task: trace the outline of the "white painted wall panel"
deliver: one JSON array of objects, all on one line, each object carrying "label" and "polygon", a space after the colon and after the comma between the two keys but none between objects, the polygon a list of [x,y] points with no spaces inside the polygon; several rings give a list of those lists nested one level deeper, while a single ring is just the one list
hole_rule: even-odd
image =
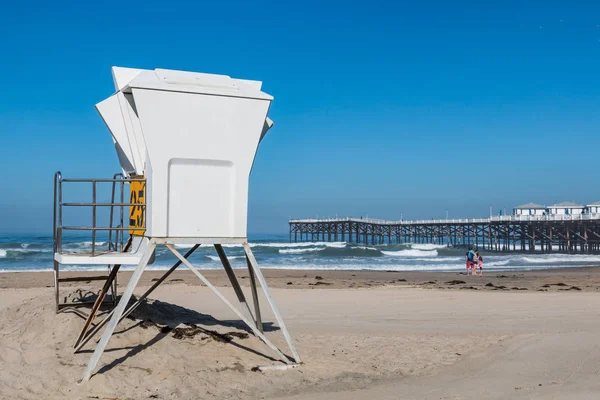
[{"label": "white painted wall panel", "polygon": [[148,220],[147,235],[157,237],[246,237],[248,189],[249,174],[262,132],[270,104],[270,100],[208,95],[132,88],[132,91],[144,136],[148,159],[147,178],[151,183],[148,187]]},{"label": "white painted wall panel", "polygon": [[[167,236],[192,237],[202,235],[202,227],[211,226],[211,235],[217,237],[228,237],[235,228],[235,196],[236,180],[235,167],[231,161],[207,160],[171,159],[169,166],[169,179],[167,229]],[[192,185],[196,186],[201,193],[201,201],[195,196],[188,195]],[[202,226],[190,222],[192,214],[194,220],[202,221]]]},{"label": "white painted wall panel", "polygon": [[96,108],[111,133],[115,147],[124,175],[129,175],[135,172],[133,153],[121,111],[118,95],[114,95],[97,104]]},{"label": "white painted wall panel", "polygon": [[132,95],[120,92],[116,95],[119,101],[122,115],[125,125],[129,142],[132,150],[133,163],[136,170],[136,175],[144,175],[146,155],[146,151],[143,134],[133,97]]}]

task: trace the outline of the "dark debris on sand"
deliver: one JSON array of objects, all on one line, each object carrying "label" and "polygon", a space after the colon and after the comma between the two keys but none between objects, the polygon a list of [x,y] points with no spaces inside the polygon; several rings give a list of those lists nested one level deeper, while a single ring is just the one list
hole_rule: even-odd
[{"label": "dark debris on sand", "polygon": [[[181,340],[188,338],[192,338],[197,335],[202,333],[206,335],[214,340],[218,342],[227,343],[231,342],[234,338],[245,339],[249,337],[249,334],[245,332],[239,332],[233,331],[224,333],[220,333],[215,331],[199,327],[194,325],[187,327],[178,327],[172,329],[173,333],[173,338]],[[207,338],[201,338],[202,341]]]},{"label": "dark debris on sand", "polygon": [[[545,284],[540,287],[545,288],[551,288],[552,286],[563,287],[567,287],[568,285],[564,283],[560,282],[559,283]],[[570,290],[568,289],[560,289],[563,290]]]},{"label": "dark debris on sand", "polygon": [[581,291],[582,289],[576,286],[573,286],[567,289],[560,289],[558,290],[565,291],[570,291],[572,290]]},{"label": "dark debris on sand", "polygon": [[202,340],[212,339],[218,342],[225,343],[231,342],[234,338],[245,339],[249,337],[248,333],[244,332],[230,331],[232,332],[221,333],[200,327],[193,324],[188,324],[188,326],[182,327],[177,327],[173,328],[168,326],[163,326],[158,324],[151,320],[141,322],[140,327],[147,329],[153,327],[159,330],[163,334],[167,334],[172,333],[172,337],[179,340],[194,338],[196,335],[203,334],[206,336],[199,338]]}]

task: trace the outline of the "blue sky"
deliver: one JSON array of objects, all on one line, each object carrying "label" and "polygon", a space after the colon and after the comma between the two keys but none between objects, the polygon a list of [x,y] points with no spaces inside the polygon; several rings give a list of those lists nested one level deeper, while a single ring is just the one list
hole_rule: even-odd
[{"label": "blue sky", "polygon": [[264,81],[263,89],[275,97],[270,114],[276,125],[260,148],[251,178],[249,232],[285,232],[288,218],[343,215],[388,218],[416,218],[480,216],[488,214],[490,205],[497,209],[531,201],[547,204],[565,200],[584,202],[600,200],[597,159],[600,142],[600,2],[503,1],[489,2],[434,1],[410,2],[135,2],[31,2],[4,3],[0,19],[0,44],[2,48],[0,118],[0,232],[22,231],[49,232],[51,227],[52,175],[56,169],[71,177],[107,177],[119,169],[110,136],[93,106],[113,92],[110,66],[182,69]]}]

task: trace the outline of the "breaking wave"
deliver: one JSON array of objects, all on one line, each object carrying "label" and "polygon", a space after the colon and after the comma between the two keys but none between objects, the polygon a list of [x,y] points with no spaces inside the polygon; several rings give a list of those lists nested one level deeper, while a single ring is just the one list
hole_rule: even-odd
[{"label": "breaking wave", "polygon": [[299,248],[283,249],[279,249],[279,253],[282,254],[299,254],[320,251],[324,250],[326,247],[317,247],[313,248]]},{"label": "breaking wave", "polygon": [[[214,261],[220,261],[220,258],[217,256],[210,255],[206,255],[206,258],[210,259]],[[235,259],[241,259],[246,257],[243,256],[228,256],[226,257],[230,260]]]},{"label": "breaking wave", "polygon": [[523,262],[527,263],[536,264],[543,264],[564,263],[576,261],[576,262],[599,263],[600,261],[600,256],[596,255],[581,255],[559,254],[553,254],[551,255],[543,255],[527,257],[522,257]]},{"label": "breaking wave", "polygon": [[343,248],[347,246],[346,242],[310,242],[288,243],[273,242],[271,243],[262,243],[250,243],[250,247],[254,248],[257,247],[289,248],[308,247],[316,247],[314,246],[324,247]]},{"label": "breaking wave", "polygon": [[437,257],[438,255],[437,250],[428,250],[410,249],[405,250],[393,251],[381,251],[382,254],[390,256],[399,257]]},{"label": "breaking wave", "polygon": [[443,249],[448,247],[447,245],[431,244],[412,244],[409,246],[413,249],[424,250],[430,250]]}]

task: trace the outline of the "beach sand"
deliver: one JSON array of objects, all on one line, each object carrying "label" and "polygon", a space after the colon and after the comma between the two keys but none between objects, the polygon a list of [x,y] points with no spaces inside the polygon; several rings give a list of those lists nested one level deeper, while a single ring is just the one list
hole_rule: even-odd
[{"label": "beach sand", "polygon": [[[600,295],[600,267],[561,270],[493,273],[478,278],[457,273],[263,270],[304,364],[294,370],[261,372],[252,370],[257,366],[278,365],[268,348],[245,330],[236,316],[190,273],[177,271],[151,295],[152,300],[120,325],[108,345],[97,372],[88,383],[78,384],[95,343],[89,343],[82,352],[74,355],[71,348],[83,324],[82,318],[71,312],[55,314],[51,273],[0,273],[0,398],[146,399],[244,399],[279,398],[304,399],[413,399],[600,398]],[[61,293],[81,297],[99,290],[99,282],[65,285]],[[264,308],[267,336],[287,352],[272,314]],[[222,271],[208,271],[206,275],[235,303],[235,297]],[[139,294],[162,273],[148,270],[135,292]],[[244,285],[248,282],[246,271],[235,271]],[[121,289],[129,277],[129,272],[119,276]],[[243,288],[250,299],[247,285]]]}]

